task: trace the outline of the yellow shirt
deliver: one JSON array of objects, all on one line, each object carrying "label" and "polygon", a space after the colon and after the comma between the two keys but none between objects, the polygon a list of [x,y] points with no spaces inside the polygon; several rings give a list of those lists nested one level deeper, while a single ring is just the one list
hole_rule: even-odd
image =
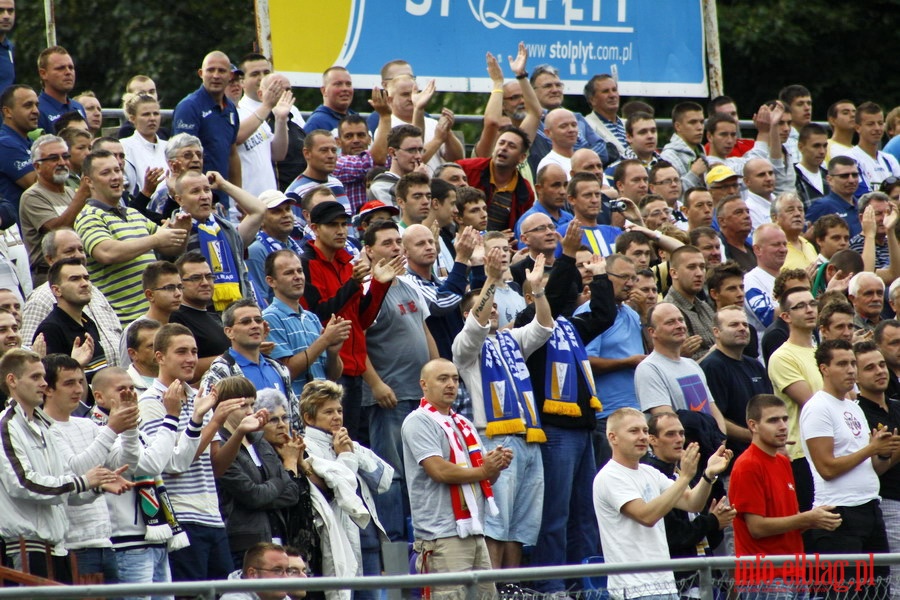
[{"label": "yellow shirt", "polygon": [[788,250],[785,262],[781,270],[783,271],[793,269],[806,269],[808,265],[816,261],[818,254],[812,243],[800,236],[801,249],[797,249],[789,240],[788,245]]},{"label": "yellow shirt", "polygon": [[518,180],[519,174],[517,169],[513,174],[513,176],[505,187],[499,187],[496,182],[494,170],[493,162],[489,162],[490,170],[490,182],[494,189],[495,193],[500,192],[514,193]]},{"label": "yellow shirt", "polygon": [[804,381],[808,384],[813,394],[823,388],[823,380],[814,356],[815,348],[798,346],[787,341],[772,354],[768,362],[768,375],[771,380],[775,394],[785,402],[788,413],[788,440],[796,443],[785,447],[791,460],[804,457],[799,424],[800,406],[785,394],[784,390],[795,382]]}]

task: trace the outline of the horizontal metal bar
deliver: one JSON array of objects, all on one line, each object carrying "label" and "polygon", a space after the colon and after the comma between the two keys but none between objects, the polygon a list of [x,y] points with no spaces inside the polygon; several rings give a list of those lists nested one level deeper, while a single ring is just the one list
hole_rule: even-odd
[{"label": "horizontal metal bar", "polygon": [[[154,595],[217,593],[232,591],[259,591],[293,589],[318,590],[353,589],[411,588],[441,585],[472,585],[479,582],[522,581],[584,577],[625,573],[696,570],[706,568],[727,570],[735,567],[735,557],[699,557],[664,561],[609,564],[601,563],[533,568],[526,568],[420,575],[399,575],[372,577],[340,578],[333,577],[282,579],[225,580],[198,582],[153,583]],[[68,598],[137,596],[146,594],[146,584],[108,584],[100,585],[28,587],[28,598]],[[778,565],[803,558],[811,564],[841,561],[856,564],[872,561],[875,565],[900,564],[900,553],[886,554],[798,555],[765,556],[762,560]],[[1,588],[0,598],[22,598],[22,588]],[[747,556],[736,560],[755,561],[757,557]]]}]

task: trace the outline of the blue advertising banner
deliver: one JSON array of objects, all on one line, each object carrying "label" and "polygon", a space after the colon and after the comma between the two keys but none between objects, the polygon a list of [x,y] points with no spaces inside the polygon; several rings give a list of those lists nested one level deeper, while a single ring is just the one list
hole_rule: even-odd
[{"label": "blue advertising banner", "polygon": [[705,97],[708,93],[701,0],[336,0],[268,0],[274,65],[298,86],[320,86],[322,71],[333,65],[343,65],[350,71],[358,88],[380,84],[380,69],[389,59],[408,59],[418,77],[435,78],[438,90],[486,92],[492,88],[485,69],[485,52],[514,56],[519,41],[524,41],[529,52],[529,67],[544,63],[557,67],[570,93],[577,92],[592,75],[606,72],[616,75],[622,95]]}]

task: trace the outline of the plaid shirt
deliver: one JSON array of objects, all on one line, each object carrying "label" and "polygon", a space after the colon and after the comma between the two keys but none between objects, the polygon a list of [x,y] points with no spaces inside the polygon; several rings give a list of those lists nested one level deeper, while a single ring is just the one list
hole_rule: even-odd
[{"label": "plaid shirt", "polygon": [[367,171],[375,166],[371,155],[367,150],[357,155],[342,154],[337,161],[336,168],[331,174],[343,183],[353,215],[357,214],[363,204],[367,201],[365,179]]},{"label": "plaid shirt", "polygon": [[[92,294],[90,303],[85,307],[84,312],[97,326],[101,337],[100,342],[105,353],[108,366],[121,366],[121,360],[119,354],[120,344],[123,328],[113,308],[100,290],[92,284]],[[25,345],[30,345],[38,327],[49,314],[56,304],[56,300],[49,288],[49,283],[45,283],[34,289],[23,306],[20,334]]]}]

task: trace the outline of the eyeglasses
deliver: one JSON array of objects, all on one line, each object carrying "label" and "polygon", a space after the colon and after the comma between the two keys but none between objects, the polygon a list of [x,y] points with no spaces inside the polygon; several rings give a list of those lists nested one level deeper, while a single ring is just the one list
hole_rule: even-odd
[{"label": "eyeglasses", "polygon": [[535,232],[544,232],[555,229],[552,224],[543,224],[545,225],[540,225],[528,230],[522,232],[522,234],[527,234]]},{"label": "eyeglasses", "polygon": [[68,161],[71,157],[71,153],[65,153],[61,154],[54,154],[43,157],[34,161],[35,163],[48,162],[57,162]]},{"label": "eyeglasses", "polygon": [[817,300],[812,300],[808,302],[802,302],[795,305],[789,308],[790,311],[799,310],[804,311],[808,308],[815,308],[819,305]]},{"label": "eyeglasses", "polygon": [[251,324],[251,323],[262,324],[265,320],[260,316],[256,317],[246,317],[239,320],[235,323],[244,326]]},{"label": "eyeglasses", "polygon": [[639,278],[635,275],[618,274],[610,272],[607,272],[607,275],[622,280],[637,282]]},{"label": "eyeglasses", "polygon": [[151,291],[165,291],[169,293],[173,293],[177,291],[183,291],[184,287],[182,284],[170,284],[155,288],[151,288]]},{"label": "eyeglasses", "polygon": [[189,159],[194,158],[203,159],[203,152],[198,150],[196,151],[188,150],[179,154],[178,157],[187,160],[191,160]]},{"label": "eyeglasses", "polygon": [[199,274],[188,277],[183,277],[182,280],[184,282],[194,283],[198,283],[204,280],[208,282],[215,282],[215,276],[212,272],[207,274]]},{"label": "eyeglasses", "polygon": [[833,174],[828,174],[833,177],[840,179],[859,178],[860,174],[859,172],[847,172],[849,173]]},{"label": "eyeglasses", "polygon": [[294,577],[300,576],[302,574],[309,574],[308,570],[302,570],[294,568],[290,568],[286,569],[282,567],[269,568],[255,567],[251,567],[258,571],[269,572],[278,577],[283,577],[286,575]]},{"label": "eyeglasses", "polygon": [[410,148],[399,148],[399,150],[406,152],[410,154],[416,154],[421,155],[425,153],[425,147],[412,147]]}]

